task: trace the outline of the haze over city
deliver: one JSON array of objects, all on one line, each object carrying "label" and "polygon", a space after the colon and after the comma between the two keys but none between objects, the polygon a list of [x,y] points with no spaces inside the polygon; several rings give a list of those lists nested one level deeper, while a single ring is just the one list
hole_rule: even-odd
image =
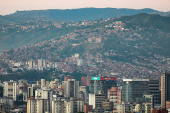
[{"label": "haze over city", "polygon": [[83,1],[77,0],[64,0],[60,1],[54,0],[1,0],[0,3],[0,15],[5,15],[13,13],[17,11],[18,9],[19,11],[26,10],[33,10],[52,9],[68,9],[83,8],[87,7],[104,8],[108,7],[117,8],[129,8],[136,9],[149,8],[165,12],[170,11],[170,6],[169,8],[170,0],[104,0],[92,0],[94,1],[88,0],[81,0]]}]

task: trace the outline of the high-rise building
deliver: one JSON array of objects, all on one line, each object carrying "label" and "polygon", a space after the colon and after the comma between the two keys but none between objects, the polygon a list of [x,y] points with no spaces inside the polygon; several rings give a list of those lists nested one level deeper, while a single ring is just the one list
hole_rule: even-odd
[{"label": "high-rise building", "polygon": [[170,73],[168,73],[165,71],[163,71],[163,75],[161,77],[161,107],[162,109],[166,109],[166,101],[170,101]]},{"label": "high-rise building", "polygon": [[28,96],[27,94],[28,98],[33,97],[35,97],[35,90],[41,88],[39,85],[33,84],[32,83],[32,87],[28,87]]},{"label": "high-rise building", "polygon": [[85,103],[84,106],[84,113],[92,112],[93,110],[93,106],[88,104],[89,103]]},{"label": "high-rise building", "polygon": [[142,98],[143,98],[144,93],[145,94],[149,94],[149,87],[148,82],[149,84],[149,79],[123,79],[122,95],[122,101],[125,102],[136,102],[137,99]]},{"label": "high-rise building", "polygon": [[50,113],[52,110],[52,104],[51,106],[52,102],[52,90],[48,89],[44,89],[46,88],[42,89],[39,89],[35,90],[35,97],[32,97],[28,98],[27,103],[27,112],[30,113],[46,113],[46,112]]},{"label": "high-rise building", "polygon": [[49,99],[36,99],[33,97],[29,98],[28,97],[27,104],[27,113],[50,113],[50,103]]},{"label": "high-rise building", "polygon": [[104,101],[105,103],[106,97],[105,99],[105,94],[99,94],[101,93],[97,94],[89,94],[89,105],[93,105],[93,109],[96,108],[102,108],[103,104]]},{"label": "high-rise building", "polygon": [[75,99],[71,97],[72,98],[68,98],[56,97],[53,95],[54,97],[52,103],[52,113],[72,113],[83,112],[84,110],[84,102],[82,98]]},{"label": "high-rise building", "polygon": [[12,80],[11,80],[9,81],[4,82],[3,92],[3,96],[6,97],[8,97],[14,100],[15,102],[17,98],[17,82]]},{"label": "high-rise building", "polygon": [[44,67],[45,69],[45,60],[41,59],[38,59],[38,68],[39,70],[43,70]]},{"label": "high-rise building", "polygon": [[90,81],[91,77],[87,76],[88,77],[81,77],[81,86],[89,86],[90,85]]},{"label": "high-rise building", "polygon": [[94,94],[98,94],[99,91],[102,91],[105,95],[107,98],[107,90],[111,88],[112,87],[116,87],[117,86],[116,77],[91,77],[91,78],[90,93]]},{"label": "high-rise building", "polygon": [[0,97],[0,113],[10,113],[11,108],[13,108],[14,103],[13,99],[11,99],[7,97]]},{"label": "high-rise building", "polygon": [[111,103],[112,101],[114,105],[114,109],[117,105],[117,104],[121,104],[121,96],[122,90],[120,89],[117,88],[119,87],[112,87],[112,88],[108,90],[107,100],[108,99]]},{"label": "high-rise building", "polygon": [[29,69],[33,69],[37,66],[35,66],[35,61],[31,60],[30,62],[29,60]]},{"label": "high-rise building", "polygon": [[63,84],[64,86],[64,96],[66,97],[70,97],[79,98],[79,81],[77,81],[74,79],[68,79],[66,82],[65,80]]},{"label": "high-rise building", "polygon": [[87,102],[87,95],[88,95],[87,91],[86,86],[79,86],[79,98],[83,98],[85,103]]},{"label": "high-rise building", "polygon": [[154,105],[159,104],[159,98],[160,100],[159,95],[159,80],[149,80],[149,86],[150,94],[153,95],[153,100],[154,98],[153,102],[154,100]]},{"label": "high-rise building", "polygon": [[84,110],[84,102],[83,98],[79,98],[75,100],[74,101],[74,113],[81,112],[85,111]]}]

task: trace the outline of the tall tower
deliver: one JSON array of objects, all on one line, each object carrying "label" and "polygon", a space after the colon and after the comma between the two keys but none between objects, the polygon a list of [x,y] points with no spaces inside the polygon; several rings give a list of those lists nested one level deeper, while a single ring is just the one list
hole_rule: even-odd
[{"label": "tall tower", "polygon": [[29,69],[34,69],[35,67],[35,61],[31,60],[30,62],[29,60]]},{"label": "tall tower", "polygon": [[74,79],[68,79],[68,81],[64,81],[64,95],[67,97],[71,97],[78,98],[79,92],[79,81],[77,81]]},{"label": "tall tower", "polygon": [[154,102],[154,106],[156,104],[159,104],[160,99],[159,94],[160,96],[159,91],[160,93],[159,88],[159,80],[151,80],[150,78],[149,83],[149,89],[150,87],[149,91],[150,89],[150,94],[153,95]]},{"label": "tall tower", "polygon": [[45,69],[45,60],[41,59],[38,59],[38,68],[39,70],[43,70],[44,67]]},{"label": "tall tower", "polygon": [[105,95],[107,98],[107,90],[111,88],[112,87],[117,87],[116,77],[91,77],[91,78],[90,93],[95,94],[96,94],[100,91],[102,91]]},{"label": "tall tower", "polygon": [[9,81],[4,82],[3,92],[3,96],[6,97],[8,97],[14,100],[15,102],[17,98],[17,82],[12,80],[11,80]]},{"label": "tall tower", "polygon": [[137,98],[140,99],[138,98],[143,98],[144,93],[145,94],[149,94],[149,84],[148,86],[149,82],[149,79],[123,79],[122,95],[122,101],[125,102],[136,102]]},{"label": "tall tower", "polygon": [[166,101],[170,101],[170,73],[166,73],[166,71],[163,71],[163,76],[161,76],[161,107],[162,109],[166,109]]}]

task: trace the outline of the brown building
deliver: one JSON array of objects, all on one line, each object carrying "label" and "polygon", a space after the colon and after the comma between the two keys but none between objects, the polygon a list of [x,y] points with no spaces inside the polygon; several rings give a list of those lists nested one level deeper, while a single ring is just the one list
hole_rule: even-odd
[{"label": "brown building", "polygon": [[107,95],[108,93],[107,98],[109,101],[114,103],[114,105],[121,104],[122,102],[121,98],[122,96],[121,97],[122,91],[122,89],[118,89],[118,87],[111,87],[111,89],[108,89],[108,91]]},{"label": "brown building", "polygon": [[170,101],[170,73],[166,73],[166,71],[163,71],[163,76],[161,76],[161,107],[162,109],[166,109],[166,101]]},{"label": "brown building", "polygon": [[168,113],[168,111],[163,109],[153,109],[152,108],[151,113]]},{"label": "brown building", "polygon": [[90,84],[90,79],[92,79],[88,76],[86,77],[81,77],[81,86],[89,86]]},{"label": "brown building", "polygon": [[64,76],[64,81],[67,81],[69,79],[73,79],[73,76],[67,75],[68,76]]},{"label": "brown building", "polygon": [[93,105],[88,105],[90,104],[86,103],[84,105],[84,113],[92,112],[93,110]]}]

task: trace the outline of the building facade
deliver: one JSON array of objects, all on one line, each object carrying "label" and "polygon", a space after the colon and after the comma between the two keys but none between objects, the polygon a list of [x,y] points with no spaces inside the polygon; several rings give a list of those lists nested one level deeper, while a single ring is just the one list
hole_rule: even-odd
[{"label": "building facade", "polygon": [[162,109],[166,109],[166,101],[170,101],[170,73],[168,73],[165,71],[164,71],[162,76],[161,77],[161,107]]},{"label": "building facade", "polygon": [[64,96],[66,97],[70,97],[79,98],[79,81],[77,81],[74,79],[68,79],[66,82],[65,80],[63,84],[64,86]]},{"label": "building facade", "polygon": [[12,80],[11,80],[9,81],[4,82],[3,92],[3,96],[6,97],[8,97],[14,100],[15,102],[17,98],[17,82]]},{"label": "building facade", "polygon": [[149,84],[149,79],[123,79],[122,95],[122,101],[125,102],[132,102],[130,103],[136,102],[137,99],[143,98],[144,93],[145,94],[149,94],[149,87],[148,82]]},{"label": "building facade", "polygon": [[102,91],[105,95],[107,98],[107,90],[111,88],[112,87],[116,87],[117,86],[116,77],[91,77],[91,78],[90,93],[94,94],[98,94],[99,91]]}]

